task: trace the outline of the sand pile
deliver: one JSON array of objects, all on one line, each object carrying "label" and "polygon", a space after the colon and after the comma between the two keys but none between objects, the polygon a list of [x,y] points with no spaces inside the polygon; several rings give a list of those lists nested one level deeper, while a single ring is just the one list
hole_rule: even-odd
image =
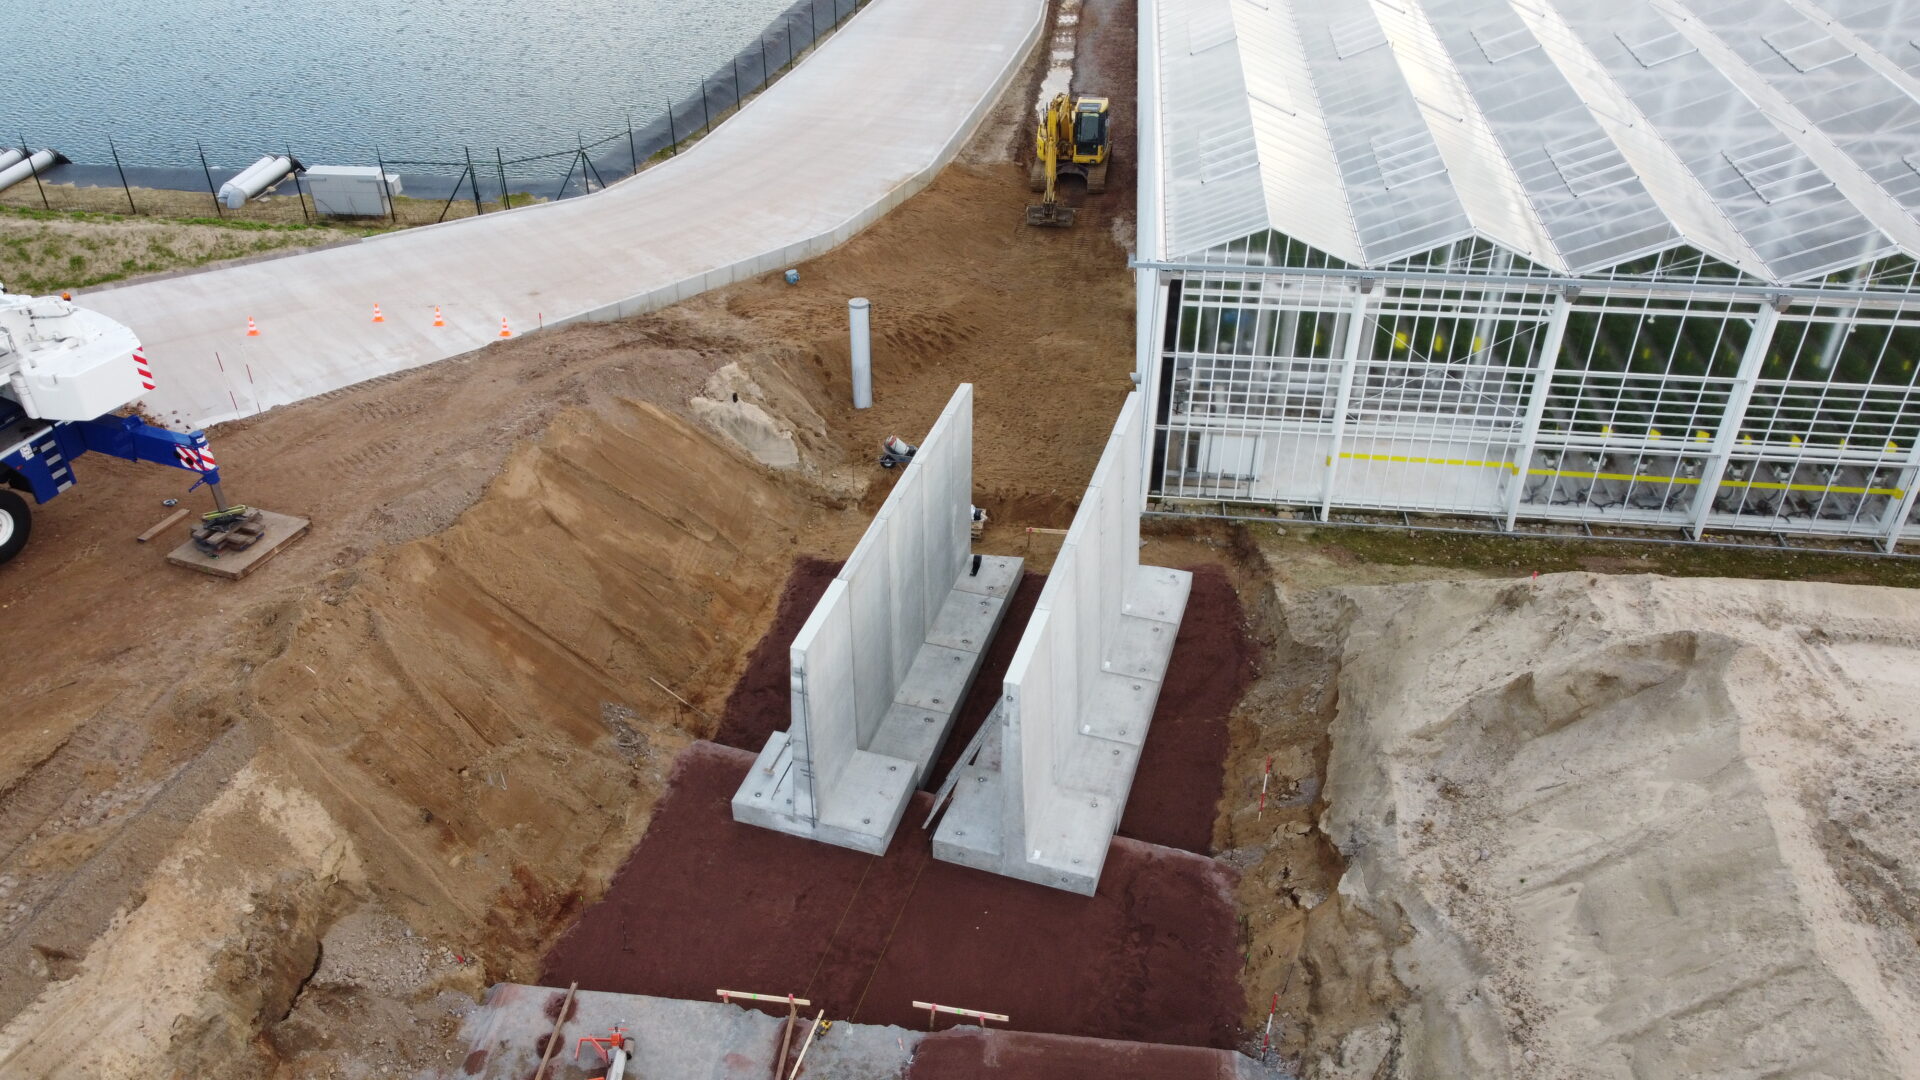
[{"label": "sand pile", "polygon": [[1346,904],[1399,931],[1390,962],[1410,996],[1385,1026],[1360,1031],[1318,1060],[1316,1074],[1421,1077],[1919,1076],[1920,791],[1920,593],[1860,586],[1568,575],[1518,583],[1462,582],[1319,592],[1296,605],[1294,632],[1343,658],[1323,825],[1350,863],[1339,889]]}]

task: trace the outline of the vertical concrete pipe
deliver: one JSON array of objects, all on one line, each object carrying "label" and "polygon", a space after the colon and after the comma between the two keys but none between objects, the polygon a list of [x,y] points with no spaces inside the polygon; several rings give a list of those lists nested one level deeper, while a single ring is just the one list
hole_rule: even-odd
[{"label": "vertical concrete pipe", "polygon": [[865,409],[872,407],[870,337],[870,302],[865,298],[851,298],[849,302],[852,392],[854,408]]}]

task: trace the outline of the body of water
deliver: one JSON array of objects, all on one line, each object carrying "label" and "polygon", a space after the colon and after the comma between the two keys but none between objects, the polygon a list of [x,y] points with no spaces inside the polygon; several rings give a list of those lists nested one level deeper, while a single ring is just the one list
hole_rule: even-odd
[{"label": "body of water", "polygon": [[9,0],[5,5],[6,62],[0,65],[0,143],[51,145],[77,161],[107,163],[109,135],[129,165],[197,165],[196,139],[215,165],[239,165],[288,145],[308,164],[371,164],[375,151],[391,159],[458,160],[465,146],[490,157],[498,146],[508,157],[566,148],[624,129],[629,109],[637,125],[698,91],[702,80],[755,40],[793,0],[536,0],[172,0],[162,3],[115,0]]}]

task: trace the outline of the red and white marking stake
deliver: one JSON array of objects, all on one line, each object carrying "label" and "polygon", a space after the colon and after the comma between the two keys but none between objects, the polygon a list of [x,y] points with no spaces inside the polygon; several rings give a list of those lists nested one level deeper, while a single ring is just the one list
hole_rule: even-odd
[{"label": "red and white marking stake", "polygon": [[1278,994],[1276,991],[1273,996],[1263,1036],[1263,1053],[1271,1049],[1271,1040],[1273,1025],[1278,1003]]},{"label": "red and white marking stake", "polygon": [[984,1026],[989,1020],[1008,1024],[1009,1016],[985,1012],[978,1010],[918,1001],[912,1001],[912,1008],[928,1010],[930,1031],[938,1014],[945,1013],[962,1017],[977,1019]]}]

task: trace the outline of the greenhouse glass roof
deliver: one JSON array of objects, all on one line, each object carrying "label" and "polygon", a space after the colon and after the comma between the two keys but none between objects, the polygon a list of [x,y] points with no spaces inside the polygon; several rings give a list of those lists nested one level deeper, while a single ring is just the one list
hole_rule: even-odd
[{"label": "greenhouse glass roof", "polygon": [[1890,255],[1920,256],[1920,0],[1154,0],[1147,107],[1157,109],[1160,222],[1165,258],[1185,257],[1270,229],[1351,265],[1376,268],[1463,238],[1482,237],[1555,274],[1587,275],[1685,245],[1764,282],[1809,282]]}]

